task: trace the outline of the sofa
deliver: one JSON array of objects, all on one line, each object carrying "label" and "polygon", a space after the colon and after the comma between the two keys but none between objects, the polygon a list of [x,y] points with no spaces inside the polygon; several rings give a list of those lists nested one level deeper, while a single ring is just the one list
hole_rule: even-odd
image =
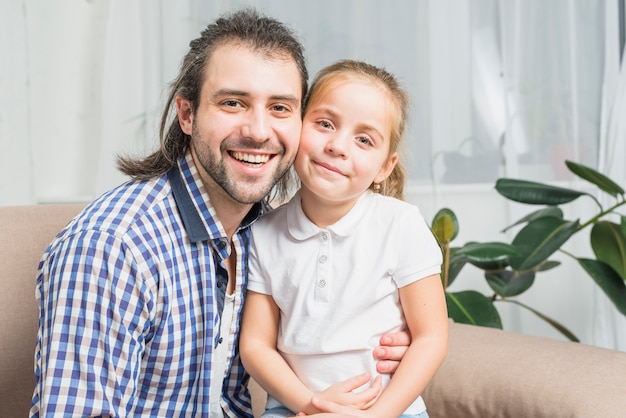
[{"label": "sofa", "polygon": [[[462,324],[451,323],[449,351],[446,360],[423,394],[431,417],[465,418],[470,417],[490,418],[521,417],[626,417],[626,353],[587,345]],[[38,262],[46,246],[70,219],[82,209],[82,204],[56,204],[0,208],[0,417],[27,417],[34,383],[33,370],[33,355],[37,329],[37,310],[34,296],[35,278]],[[251,386],[256,417],[262,409],[265,397],[262,390],[252,381]]]}]

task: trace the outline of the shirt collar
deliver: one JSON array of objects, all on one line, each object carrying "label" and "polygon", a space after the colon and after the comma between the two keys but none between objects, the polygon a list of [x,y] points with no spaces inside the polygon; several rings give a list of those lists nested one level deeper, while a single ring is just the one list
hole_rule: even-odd
[{"label": "shirt collar", "polygon": [[[195,242],[209,240],[221,240],[227,238],[225,231],[213,208],[208,194],[201,180],[190,152],[178,160],[178,165],[170,169],[168,173],[173,195],[179,209],[183,223],[191,241]],[[238,231],[248,227],[269,209],[265,201],[255,203],[240,225]]]},{"label": "shirt collar", "polygon": [[[302,208],[300,191],[291,200],[287,208],[287,227],[291,235],[296,239],[303,240],[312,237],[324,229],[317,226],[306,217]],[[368,208],[373,205],[376,198],[375,194],[368,190],[360,197],[350,211],[338,221],[334,224],[329,226],[325,229],[339,236],[346,236],[359,226],[368,212]]]}]

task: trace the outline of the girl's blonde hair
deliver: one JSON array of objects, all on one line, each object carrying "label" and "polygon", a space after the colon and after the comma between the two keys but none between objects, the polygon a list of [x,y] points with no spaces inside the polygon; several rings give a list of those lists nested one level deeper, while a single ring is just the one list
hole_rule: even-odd
[{"label": "girl's blonde hair", "polygon": [[[409,97],[393,75],[384,69],[361,61],[351,60],[341,60],[322,69],[316,76],[312,83],[308,94],[304,100],[303,113],[307,110],[309,105],[320,95],[329,83],[338,79],[348,79],[352,77],[369,80],[381,86],[386,92],[392,106],[391,119],[391,131],[388,158],[398,152],[406,127],[409,109]],[[370,189],[388,196],[403,199],[405,176],[405,170],[398,156],[398,162],[388,177],[379,184],[370,184]]]}]

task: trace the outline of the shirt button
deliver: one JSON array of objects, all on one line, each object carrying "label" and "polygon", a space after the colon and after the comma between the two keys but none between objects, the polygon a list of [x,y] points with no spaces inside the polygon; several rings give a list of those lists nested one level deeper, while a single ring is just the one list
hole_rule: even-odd
[{"label": "shirt button", "polygon": [[220,337],[218,340],[218,344],[221,344],[223,341],[223,337]]},{"label": "shirt button", "polygon": [[327,256],[325,255],[321,255],[319,258],[319,262],[321,263],[325,263],[327,260]]},{"label": "shirt button", "polygon": [[321,234],[321,238],[323,241],[327,241],[328,239],[328,234],[326,232],[322,232]]},{"label": "shirt button", "polygon": [[225,239],[220,239],[218,244],[219,248],[224,249],[227,245],[227,240]]},{"label": "shirt button", "polygon": [[319,287],[322,288],[326,286],[326,280],[322,279],[318,282]]}]

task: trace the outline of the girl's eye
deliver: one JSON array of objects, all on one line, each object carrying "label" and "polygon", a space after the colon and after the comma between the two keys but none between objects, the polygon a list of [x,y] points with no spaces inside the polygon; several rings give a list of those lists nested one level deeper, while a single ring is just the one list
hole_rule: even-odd
[{"label": "girl's eye", "polygon": [[363,145],[371,145],[372,143],[372,141],[367,137],[362,136],[356,138],[357,142],[361,143]]},{"label": "girl's eye", "polygon": [[318,122],[321,127],[327,129],[332,129],[332,124],[329,122],[325,120],[323,120]]}]

